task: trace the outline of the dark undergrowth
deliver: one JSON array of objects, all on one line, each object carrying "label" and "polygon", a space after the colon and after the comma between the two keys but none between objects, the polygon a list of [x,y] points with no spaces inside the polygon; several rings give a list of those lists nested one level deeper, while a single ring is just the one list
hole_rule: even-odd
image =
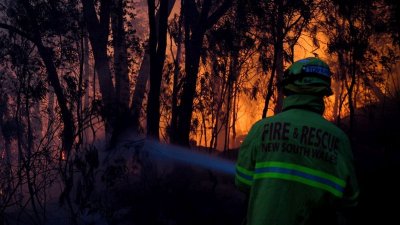
[{"label": "dark undergrowth", "polygon": [[[352,139],[355,164],[357,172],[360,189],[360,199],[359,204],[356,208],[353,217],[352,224],[397,224],[399,220],[398,210],[400,201],[400,185],[398,181],[400,166],[400,102],[397,98],[396,100],[388,100],[387,102],[368,106],[357,111],[357,118],[353,132],[350,134]],[[344,130],[348,129],[348,121],[344,120]]]}]

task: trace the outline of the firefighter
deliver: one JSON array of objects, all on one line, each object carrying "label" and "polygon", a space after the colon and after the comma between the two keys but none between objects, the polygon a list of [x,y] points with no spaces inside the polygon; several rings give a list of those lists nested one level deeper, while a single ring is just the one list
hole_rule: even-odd
[{"label": "firefighter", "polygon": [[318,58],[310,57],[295,62],[285,71],[282,86],[285,97],[282,112],[271,117],[265,118],[255,123],[240,147],[236,168],[235,182],[237,187],[248,194],[247,225],[272,225],[337,224],[337,214],[340,210],[356,205],[359,192],[352,162],[352,154],[349,139],[343,131],[322,117],[325,108],[324,103],[324,97],[333,94],[330,87],[331,81],[331,73],[327,64]]}]

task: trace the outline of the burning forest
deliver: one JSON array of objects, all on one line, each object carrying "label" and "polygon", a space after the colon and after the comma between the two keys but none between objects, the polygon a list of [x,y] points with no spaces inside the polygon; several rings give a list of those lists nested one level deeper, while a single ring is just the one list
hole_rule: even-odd
[{"label": "burning forest", "polygon": [[[0,0],[0,225],[35,224],[161,224],[242,224],[246,214],[246,196],[235,188],[234,177],[238,149],[255,122],[282,112],[284,95],[281,86],[285,70],[294,62],[305,57],[317,57],[330,65],[333,95],[324,98],[325,108],[323,117],[339,127],[349,136],[361,189],[360,202],[347,224],[385,224],[396,216],[386,201],[396,203],[399,198],[393,176],[399,168],[400,152],[399,132],[400,92],[400,2],[393,0],[303,0],[299,1],[205,0]],[[331,149],[336,139],[326,136]],[[288,151],[296,151],[296,145],[285,145]],[[273,151],[274,145],[270,144],[266,150]]]}]

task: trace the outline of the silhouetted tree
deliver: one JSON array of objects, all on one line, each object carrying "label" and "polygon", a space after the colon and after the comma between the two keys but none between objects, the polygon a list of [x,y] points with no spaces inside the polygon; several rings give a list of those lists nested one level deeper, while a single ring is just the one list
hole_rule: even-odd
[{"label": "silhouetted tree", "polygon": [[[150,61],[150,85],[149,96],[147,106],[147,135],[152,138],[159,139],[160,106],[160,94],[162,77],[165,58],[166,52],[167,41],[168,11],[169,5],[169,1],[160,1],[160,5],[158,10],[159,14],[158,18],[156,18],[156,11],[155,0],[148,0],[148,11],[150,32],[149,39]],[[158,26],[156,26],[156,19],[158,19]]]},{"label": "silhouetted tree", "polygon": [[195,96],[195,91],[197,82],[200,58],[205,34],[226,12],[232,6],[232,1],[226,0],[218,4],[214,4],[217,2],[210,0],[201,1],[189,0],[185,0],[183,4],[184,11],[185,49],[185,74],[183,88],[178,109],[178,113],[176,113],[177,119],[172,119],[172,121],[177,121],[177,126],[170,126],[178,128],[172,131],[171,142],[189,147],[189,138],[193,109],[193,100]]},{"label": "silhouetted tree", "polygon": [[[140,68],[138,73],[134,91],[133,93],[131,110],[132,118],[131,126],[135,132],[138,132],[140,127],[140,120],[143,104],[144,98],[145,100],[146,87],[151,71],[151,59],[150,52],[151,44],[150,40],[145,40],[145,42],[148,42],[140,66]],[[154,24],[150,25],[150,20],[149,25],[154,27],[156,33],[152,36],[156,41],[156,48],[158,48],[157,44],[158,40],[158,31],[165,28],[160,28],[160,22],[164,23],[161,19],[161,10],[154,10],[154,14],[150,15],[148,12],[148,18],[152,17],[152,20],[154,20]],[[159,85],[155,85],[155,81],[153,81],[154,86],[153,87],[152,96],[152,101],[154,105],[150,106],[155,109],[157,102],[154,90]],[[175,0],[168,0],[168,10],[166,18],[168,19],[173,7],[175,4]],[[150,124],[158,124],[159,119],[155,121]],[[151,129],[154,130],[156,125],[149,125],[154,128]],[[160,53],[159,55],[154,57],[162,57]],[[159,52],[162,53],[161,48]],[[150,117],[154,117],[154,115]]]},{"label": "silhouetted tree", "polygon": [[[14,24],[4,23],[0,23],[0,28],[6,29],[10,32],[20,35],[20,36],[29,40],[35,45],[42,60],[47,70],[47,74],[49,82],[52,86],[56,95],[58,104],[60,108],[62,118],[64,125],[63,137],[64,149],[69,152],[72,148],[75,127],[74,125],[72,113],[68,106],[68,101],[64,93],[59,77],[55,63],[54,53],[55,51],[51,47],[45,46],[44,41],[48,42],[50,39],[44,40],[45,35],[56,35],[52,33],[44,34],[44,32],[48,32],[49,26],[55,25],[44,21],[39,21],[39,19],[57,19],[55,18],[46,18],[38,17],[37,13],[40,8],[41,4],[31,5],[30,1],[22,0],[14,3],[17,4],[10,9],[10,18],[15,20],[9,22]],[[60,32],[66,32],[59,28],[57,29],[53,26],[55,33]],[[57,12],[53,11],[51,15],[57,14]],[[16,8],[24,11],[16,11]],[[53,10],[58,10],[60,8],[53,8]],[[54,5],[55,7],[60,5]]]},{"label": "silhouetted tree", "polygon": [[[18,160],[12,171],[16,171],[14,179],[11,183],[15,189],[9,193],[22,194],[27,189],[27,200],[33,210],[35,218],[33,222],[39,224],[43,222],[47,203],[42,201],[47,197],[46,189],[55,181],[53,175],[58,171],[66,191],[64,200],[71,206],[71,201],[68,190],[71,186],[70,180],[73,179],[71,159],[73,154],[75,139],[75,129],[74,112],[77,102],[77,82],[74,73],[79,61],[76,43],[79,42],[78,15],[77,5],[75,1],[63,1],[55,2],[22,0],[9,2],[2,10],[2,16],[7,15],[6,19],[0,23],[0,28],[7,29],[8,35],[2,41],[8,42],[2,68],[9,74],[15,74],[16,79],[15,85],[9,88],[16,90],[10,94],[13,109],[15,113],[10,121],[15,121],[14,129],[16,133],[16,143],[15,147]],[[56,116],[50,121],[45,135],[39,134],[42,129],[35,129],[34,118],[36,113],[41,113],[37,105],[45,98],[47,90],[47,81],[56,95],[57,107],[51,109]],[[61,141],[55,140],[57,136],[61,136]],[[68,163],[61,163],[64,157]],[[20,204],[18,199],[14,204]],[[57,128],[52,127],[57,123]],[[24,209],[24,205],[19,206]],[[22,190],[17,193],[16,190]]]},{"label": "silhouetted tree", "polygon": [[[112,126],[115,122],[115,117],[114,113],[116,101],[116,93],[112,78],[112,75],[110,67],[110,63],[107,52],[109,33],[110,35],[110,21],[112,0],[101,0],[99,3],[99,9],[97,13],[96,8],[96,2],[93,0],[82,0],[84,18],[89,36],[95,62],[95,68],[98,75],[100,90],[102,96],[101,100],[102,100],[106,125],[106,131],[109,135],[111,134]],[[116,53],[120,55],[120,52]]]},{"label": "silhouetted tree", "polygon": [[[392,50],[389,46],[379,49],[382,45],[378,43],[387,40],[388,29],[382,29],[382,24],[390,18],[384,6],[383,1],[361,1],[353,0],[351,1],[343,1],[323,2],[321,9],[325,15],[324,22],[321,23],[320,29],[324,31],[329,38],[328,49],[329,54],[336,54],[338,63],[338,77],[335,82],[343,82],[346,92],[350,121],[350,133],[355,125],[355,111],[359,97],[361,87],[364,91],[363,97],[367,97],[366,90],[371,90],[377,100],[384,101],[384,94],[377,84],[382,80],[382,70],[377,70],[378,65],[385,60],[378,60],[386,58],[387,53]],[[338,120],[340,123],[340,113]]]},{"label": "silhouetted tree", "polygon": [[260,41],[259,47],[260,53],[260,62],[265,73],[271,71],[267,85],[267,89],[262,117],[266,117],[267,112],[270,101],[276,91],[276,98],[274,112],[276,113],[280,111],[282,107],[283,95],[279,84],[283,77],[284,67],[284,63],[293,61],[293,49],[304,29],[309,23],[316,4],[314,1],[306,0],[304,1],[252,1],[252,11],[255,17],[255,29],[261,30],[261,36],[257,37]]},{"label": "silhouetted tree", "polygon": [[235,126],[238,98],[238,93],[245,88],[244,85],[239,85],[240,77],[246,75],[241,73],[243,65],[249,61],[254,42],[247,31],[251,30],[246,22],[246,11],[248,6],[245,1],[240,0],[227,12],[226,19],[221,21],[207,33],[205,48],[201,57],[209,59],[204,63],[203,70],[208,71],[204,74],[200,74],[200,92],[195,98],[200,102],[194,105],[194,109],[197,115],[201,115],[203,123],[202,132],[206,138],[207,131],[207,127],[211,127],[211,131],[210,148],[224,150],[229,149],[231,140],[235,138]]}]

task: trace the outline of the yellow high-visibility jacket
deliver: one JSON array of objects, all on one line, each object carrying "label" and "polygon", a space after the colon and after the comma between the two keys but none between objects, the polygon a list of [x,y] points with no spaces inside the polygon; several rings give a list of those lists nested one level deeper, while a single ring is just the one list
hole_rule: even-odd
[{"label": "yellow high-visibility jacket", "polygon": [[[325,215],[334,215],[338,208],[348,206],[355,206],[359,192],[353,165],[353,160],[350,143],[345,133],[330,122],[324,119],[321,115],[324,109],[324,104],[321,97],[302,95],[293,95],[285,98],[283,112],[271,117],[258,121],[252,128],[239,149],[239,155],[236,166],[236,175],[235,182],[239,189],[249,193],[249,202],[247,216],[247,225],[295,225],[320,223],[321,224],[332,224],[333,217],[329,217]],[[320,221],[321,218],[328,221]]]}]

